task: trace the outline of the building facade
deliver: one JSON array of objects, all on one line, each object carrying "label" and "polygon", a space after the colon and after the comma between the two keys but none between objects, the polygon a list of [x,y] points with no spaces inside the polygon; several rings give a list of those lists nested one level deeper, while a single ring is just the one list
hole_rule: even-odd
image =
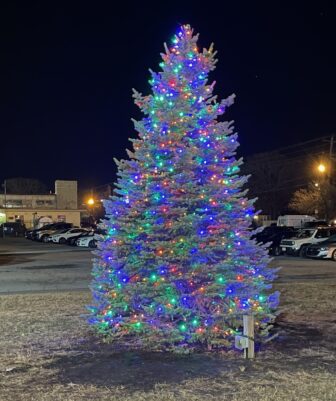
[{"label": "building facade", "polygon": [[72,223],[77,226],[80,226],[81,217],[81,213],[86,211],[78,208],[77,181],[61,180],[55,180],[55,192],[50,194],[31,195],[9,194],[0,194],[0,223],[20,221],[24,223],[27,228],[40,226],[46,223],[57,222],[62,221]]}]

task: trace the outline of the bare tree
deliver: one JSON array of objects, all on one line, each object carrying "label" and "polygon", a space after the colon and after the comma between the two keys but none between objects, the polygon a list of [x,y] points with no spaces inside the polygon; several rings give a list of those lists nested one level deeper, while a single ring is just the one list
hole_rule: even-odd
[{"label": "bare tree", "polygon": [[282,213],[288,213],[288,203],[295,189],[306,187],[312,179],[311,165],[316,164],[315,156],[301,152],[298,158],[295,151],[291,154],[282,153],[279,151],[273,151],[253,155],[247,158],[245,165],[242,166],[242,172],[246,174],[252,174],[249,181],[250,197],[257,197],[256,208],[262,210],[264,214],[270,215],[275,218]]},{"label": "bare tree", "polygon": [[289,208],[301,214],[313,214],[318,213],[319,209],[322,209],[320,204],[321,198],[319,190],[314,187],[312,188],[302,188],[294,192],[289,204]]},{"label": "bare tree", "polygon": [[329,219],[335,218],[336,212],[336,205],[334,201],[336,198],[336,188],[332,185],[327,182],[325,182],[316,187],[314,184],[310,184],[308,188],[302,188],[296,191],[293,195],[291,200],[289,204],[289,208],[301,214],[317,214],[320,218]]},{"label": "bare tree", "polygon": [[6,189],[7,193],[12,194],[41,194],[48,193],[47,188],[42,182],[37,179],[31,178],[16,177],[14,178],[6,179]]}]

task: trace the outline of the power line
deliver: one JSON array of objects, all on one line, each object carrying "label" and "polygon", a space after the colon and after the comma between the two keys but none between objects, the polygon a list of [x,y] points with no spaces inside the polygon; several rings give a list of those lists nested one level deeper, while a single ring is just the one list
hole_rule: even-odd
[{"label": "power line", "polygon": [[276,150],[265,152],[261,152],[271,154],[284,151],[284,150],[294,148],[299,147],[306,144],[320,141],[326,139],[330,138],[335,134],[331,134],[324,136],[313,139],[307,141],[301,142],[283,147],[275,149]]},{"label": "power line", "polygon": [[[329,146],[326,145],[332,141],[334,134],[329,135],[325,136],[291,145],[273,150],[274,151],[269,151],[257,153],[247,157],[247,161],[252,160],[261,161],[265,160],[269,160],[274,154],[278,154],[281,156],[287,156],[285,157],[293,156],[301,153],[309,155],[312,150],[316,152],[317,149],[320,149],[321,152],[329,152]],[[284,151],[293,149],[293,151],[287,153]],[[308,148],[302,146],[309,144]],[[328,139],[324,144],[321,142]],[[301,149],[294,150],[300,146]],[[313,144],[318,142],[318,144],[314,146]]]},{"label": "power line", "polygon": [[265,161],[279,161],[276,159],[271,159],[277,154],[281,157],[287,158],[285,160],[290,160],[294,158],[309,156],[320,156],[324,153],[329,153],[329,147],[322,145],[313,147],[297,150],[287,153],[282,153],[276,152],[268,153],[268,152],[251,155],[251,156],[246,158],[247,162],[252,161],[260,162]]}]

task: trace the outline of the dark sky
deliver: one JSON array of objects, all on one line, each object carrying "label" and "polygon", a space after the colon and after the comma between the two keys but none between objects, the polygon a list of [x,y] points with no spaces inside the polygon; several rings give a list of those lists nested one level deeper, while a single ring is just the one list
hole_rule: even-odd
[{"label": "dark sky", "polygon": [[223,97],[236,92],[236,102],[227,114],[227,119],[234,119],[241,143],[240,153],[244,156],[257,152],[273,149],[335,132],[336,118],[336,76],[335,34],[336,9],[332,1],[290,2],[226,1],[188,2],[181,1],[133,2],[124,1],[116,8],[112,2],[67,2],[63,8],[60,2],[9,2],[1,7],[0,119],[1,133],[0,179],[18,176],[39,178],[52,188],[54,179],[78,179],[83,188],[114,181],[115,175],[114,157],[126,157],[125,148],[130,146],[127,138],[136,136],[130,117],[141,117],[131,98],[131,87],[148,94],[148,67],[157,71],[164,40],[168,42],[181,23],[190,23],[200,35],[200,46],[207,46],[213,41],[218,51],[219,64],[212,76],[217,82],[216,93]]}]

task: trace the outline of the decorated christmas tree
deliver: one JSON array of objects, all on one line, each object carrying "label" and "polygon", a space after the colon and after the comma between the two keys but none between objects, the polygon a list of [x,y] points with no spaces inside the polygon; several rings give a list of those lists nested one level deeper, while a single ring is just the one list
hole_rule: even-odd
[{"label": "decorated christmas tree", "polygon": [[242,161],[236,159],[237,135],[233,133],[232,123],[217,120],[233,102],[234,94],[221,102],[213,95],[214,83],[208,83],[208,75],[215,67],[216,61],[213,47],[199,51],[197,44],[198,37],[187,24],[173,37],[171,48],[165,47],[160,73],[151,71],[151,94],[145,97],[134,91],[135,102],[146,116],[140,121],[134,121],[139,137],[133,141],[133,150],[128,152],[129,159],[118,162],[118,179],[114,196],[105,201],[106,217],[102,224],[107,230],[107,235],[99,243],[94,262],[92,283],[93,305],[89,307],[90,313],[89,321],[99,332],[120,343],[147,348],[212,347],[232,347],[235,334],[241,332],[243,315],[254,313],[257,336],[266,335],[278,303],[278,293],[269,293],[276,272],[268,267],[269,259],[266,248],[252,240],[251,224],[255,215],[253,200],[248,200],[244,188],[248,177],[238,175]]}]

